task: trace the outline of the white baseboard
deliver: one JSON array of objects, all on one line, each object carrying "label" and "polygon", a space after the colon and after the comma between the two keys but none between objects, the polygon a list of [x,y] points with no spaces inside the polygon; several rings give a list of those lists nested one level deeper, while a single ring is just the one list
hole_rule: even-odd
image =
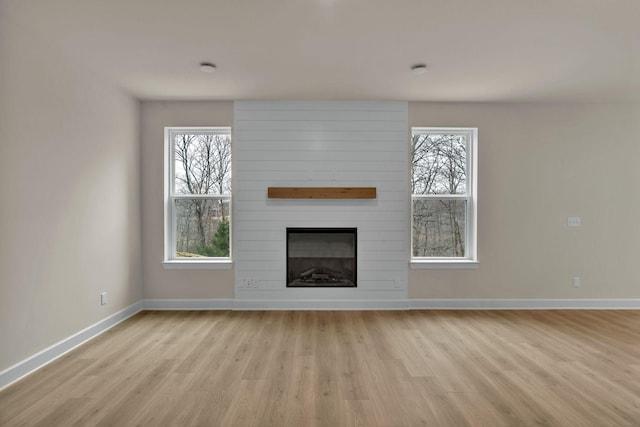
[{"label": "white baseboard", "polygon": [[321,299],[311,300],[271,300],[235,299],[234,306],[234,310],[407,310],[409,300],[377,300],[372,299],[354,300],[339,300],[331,299],[325,300]]},{"label": "white baseboard", "polygon": [[398,310],[431,309],[456,310],[464,309],[475,310],[507,309],[513,310],[560,309],[640,309],[640,299],[411,299],[377,300],[299,299],[179,299],[154,299],[143,301],[143,309],[152,310]]},{"label": "white baseboard", "polygon": [[234,299],[146,299],[142,301],[143,310],[230,310],[234,308]]},{"label": "white baseboard", "polygon": [[311,299],[305,300],[295,299],[167,299],[143,300],[143,309],[150,310],[413,310],[418,309],[467,310],[526,310],[549,309],[640,309],[640,299],[421,299],[365,300]]},{"label": "white baseboard", "polygon": [[640,309],[640,299],[409,299],[409,309],[432,309],[455,310],[534,310],[557,309]]},{"label": "white baseboard", "polygon": [[17,381],[28,374],[46,365],[82,344],[103,333],[125,320],[141,311],[143,307],[142,302],[138,302],[102,320],[67,338],[16,364],[0,372],[0,390]]},{"label": "white baseboard", "polygon": [[148,310],[406,310],[408,306],[408,300],[340,300],[334,299],[326,300],[248,299],[153,299],[151,300],[143,300],[143,309]]}]

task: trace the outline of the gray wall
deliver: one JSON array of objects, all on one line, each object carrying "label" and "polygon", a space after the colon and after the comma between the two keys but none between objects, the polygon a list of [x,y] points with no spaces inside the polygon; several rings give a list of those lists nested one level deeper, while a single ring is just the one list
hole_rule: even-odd
[{"label": "gray wall", "polygon": [[[139,103],[107,83],[93,70],[84,69],[82,65],[69,63],[62,50],[48,44],[45,36],[0,15],[0,371],[139,301],[141,297],[139,141]],[[109,303],[101,307],[99,296],[102,291],[108,292]]]}]

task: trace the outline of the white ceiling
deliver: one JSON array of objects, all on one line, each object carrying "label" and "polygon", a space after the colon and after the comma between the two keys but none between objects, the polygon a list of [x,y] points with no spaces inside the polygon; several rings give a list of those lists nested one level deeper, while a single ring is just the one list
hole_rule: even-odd
[{"label": "white ceiling", "polygon": [[[181,0],[2,0],[2,13],[30,31],[40,33],[47,42],[71,59],[115,82],[141,99],[364,99],[450,101],[603,102],[640,102],[640,0]],[[200,73],[198,65],[202,60],[215,63],[219,70],[212,74]],[[426,63],[429,72],[416,76],[409,71],[411,64]]]}]

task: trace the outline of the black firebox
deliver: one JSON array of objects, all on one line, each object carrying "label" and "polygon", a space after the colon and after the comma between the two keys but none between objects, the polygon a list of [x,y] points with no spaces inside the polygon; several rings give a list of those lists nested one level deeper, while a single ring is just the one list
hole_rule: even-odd
[{"label": "black firebox", "polygon": [[357,287],[357,228],[287,228],[287,287]]}]

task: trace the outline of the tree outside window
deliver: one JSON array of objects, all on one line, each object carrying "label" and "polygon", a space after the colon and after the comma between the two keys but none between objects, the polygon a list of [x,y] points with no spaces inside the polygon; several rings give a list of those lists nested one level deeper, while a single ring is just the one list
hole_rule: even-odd
[{"label": "tree outside window", "polygon": [[231,137],[229,128],[169,128],[168,133],[170,155],[172,160],[168,163],[172,169],[170,175],[170,192],[168,200],[172,223],[170,245],[171,258],[200,258],[204,257],[223,258],[230,258],[230,210],[231,188]]},{"label": "tree outside window", "polygon": [[412,233],[412,258],[445,258],[472,259],[475,249],[470,247],[470,242],[474,237],[475,219],[473,193],[472,155],[474,155],[475,129],[414,128],[412,133],[411,146]]}]

